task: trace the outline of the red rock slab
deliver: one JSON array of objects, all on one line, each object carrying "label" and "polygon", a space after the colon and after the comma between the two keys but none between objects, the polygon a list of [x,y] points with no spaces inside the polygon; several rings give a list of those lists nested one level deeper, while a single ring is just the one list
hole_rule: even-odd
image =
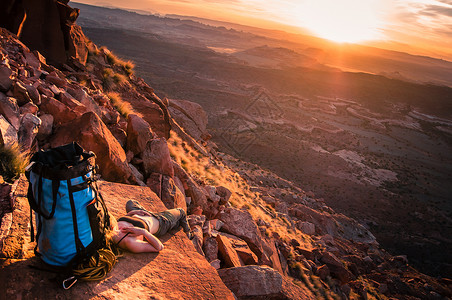
[{"label": "red rock slab", "polygon": [[237,267],[217,270],[223,281],[234,293],[238,299],[298,299],[316,299],[314,295],[304,286],[299,286],[292,283],[291,280],[283,276],[275,270],[266,266],[245,266],[241,267]]},{"label": "red rock slab", "polygon": [[221,235],[217,235],[216,239],[218,243],[218,250],[222,257],[226,267],[239,267],[243,265],[240,260],[239,256],[235,250],[232,246],[230,240],[226,237]]},{"label": "red rock slab", "polygon": [[[63,289],[54,282],[55,274],[29,268],[27,265],[37,263],[33,251],[34,243],[24,245],[25,250],[22,258],[5,260],[0,266],[0,298],[11,299],[152,299],[234,299],[232,292],[224,285],[217,272],[194,248],[191,242],[181,230],[174,230],[161,238],[165,248],[159,253],[124,254],[105,280],[92,282],[77,282],[75,286],[68,290]],[[164,205],[149,188],[108,182],[99,182],[99,187],[111,214],[117,217],[125,213],[125,203],[130,199],[138,200],[147,210],[158,211],[165,210]],[[27,184],[23,180],[16,200],[18,204],[13,218],[12,233],[16,235],[22,235],[24,243],[29,241],[28,220],[28,207],[26,198]]]}]

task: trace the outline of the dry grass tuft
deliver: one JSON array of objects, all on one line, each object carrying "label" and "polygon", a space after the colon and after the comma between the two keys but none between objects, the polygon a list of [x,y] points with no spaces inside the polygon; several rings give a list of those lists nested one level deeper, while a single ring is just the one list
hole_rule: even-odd
[{"label": "dry grass tuft", "polygon": [[114,92],[109,92],[106,94],[110,101],[111,103],[121,115],[127,118],[129,114],[133,114],[135,113],[132,107],[129,102],[124,101],[118,93]]},{"label": "dry grass tuft", "polygon": [[0,158],[1,156],[0,165],[0,175],[3,176],[4,180],[8,182],[12,182],[19,177],[20,174],[24,172],[25,168],[29,162],[29,155],[20,151],[19,147],[15,144],[12,146],[6,146],[4,145],[0,146]]}]

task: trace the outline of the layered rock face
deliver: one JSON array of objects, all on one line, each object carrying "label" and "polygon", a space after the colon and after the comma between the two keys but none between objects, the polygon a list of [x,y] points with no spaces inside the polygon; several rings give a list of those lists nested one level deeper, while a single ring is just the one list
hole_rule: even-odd
[{"label": "layered rock face", "polygon": [[50,63],[60,66],[70,60],[75,59],[83,64],[87,61],[88,49],[85,42],[85,37],[81,29],[75,22],[79,14],[79,9],[74,9],[66,4],[70,1],[46,0],[33,1],[21,0],[4,0],[1,5],[0,14],[0,26],[7,29],[18,36],[20,40],[33,50],[36,50],[43,54],[48,59]]}]

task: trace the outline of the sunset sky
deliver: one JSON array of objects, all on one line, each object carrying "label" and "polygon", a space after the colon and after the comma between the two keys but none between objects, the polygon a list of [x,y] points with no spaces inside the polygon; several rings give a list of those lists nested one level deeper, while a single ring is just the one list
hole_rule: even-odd
[{"label": "sunset sky", "polygon": [[271,0],[155,0],[80,0],[76,2],[103,6],[116,7],[146,11],[154,13],[168,14],[172,13],[240,23],[240,24],[277,28],[275,22],[305,29],[312,34],[338,42],[364,43],[377,41],[386,43],[388,47],[394,46],[401,51],[405,46],[407,52],[433,55],[437,57],[452,60],[452,0],[283,0],[277,1]]}]

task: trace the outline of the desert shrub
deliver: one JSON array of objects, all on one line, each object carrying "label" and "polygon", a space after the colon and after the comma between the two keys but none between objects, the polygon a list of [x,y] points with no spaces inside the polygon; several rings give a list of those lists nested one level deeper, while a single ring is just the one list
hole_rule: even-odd
[{"label": "desert shrub", "polygon": [[109,90],[113,88],[114,84],[113,78],[114,72],[111,68],[107,68],[103,70],[102,77],[102,86],[104,90]]},{"label": "desert shrub", "polygon": [[112,52],[105,48],[103,48],[103,50],[105,54],[106,59],[109,64],[113,66],[118,64],[120,60],[117,56],[112,53]]},{"label": "desert shrub", "polygon": [[111,92],[107,93],[107,95],[108,99],[109,97],[111,103],[116,109],[120,114],[126,118],[129,116],[127,115],[134,113],[133,109],[129,103],[123,100],[119,94],[115,92]]},{"label": "desert shrub", "polygon": [[114,73],[113,75],[113,79],[114,83],[118,85],[122,85],[126,83],[127,81],[128,83],[128,79],[127,77],[123,75],[118,73]]},{"label": "desert shrub", "polygon": [[125,61],[123,65],[122,66],[126,74],[129,76],[133,74],[133,70],[135,66],[135,64],[133,62],[129,60],[130,61]]},{"label": "desert shrub", "polygon": [[0,165],[0,175],[3,176],[4,180],[8,182],[12,182],[19,177],[20,173],[23,173],[29,161],[28,155],[20,151],[19,147],[15,144],[12,146],[6,146],[4,145],[0,146],[0,158],[1,156]]},{"label": "desert shrub", "polygon": [[129,76],[133,74],[133,70],[135,66],[135,64],[131,61],[130,60],[126,61],[119,58],[112,52],[105,48],[103,48],[107,62],[112,66],[114,66],[122,68],[125,73]]},{"label": "desert shrub", "polygon": [[119,73],[116,73],[113,69],[109,68],[105,68],[103,71],[102,76],[102,85],[104,90],[111,90],[116,86],[120,86],[125,84],[128,82],[128,78],[124,75]]}]

